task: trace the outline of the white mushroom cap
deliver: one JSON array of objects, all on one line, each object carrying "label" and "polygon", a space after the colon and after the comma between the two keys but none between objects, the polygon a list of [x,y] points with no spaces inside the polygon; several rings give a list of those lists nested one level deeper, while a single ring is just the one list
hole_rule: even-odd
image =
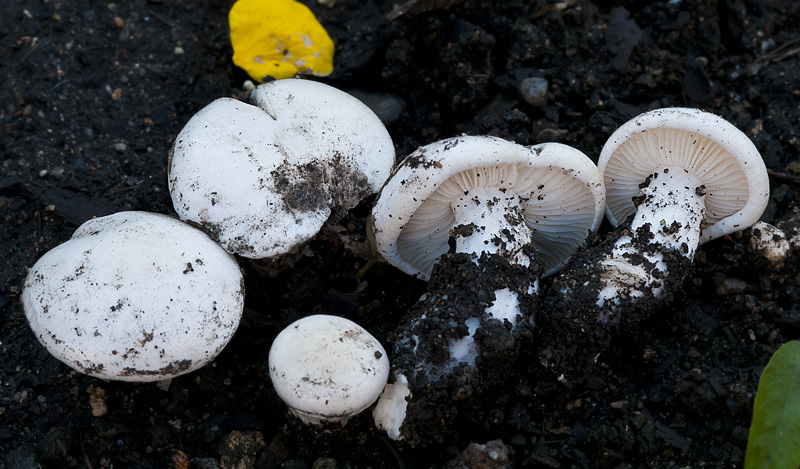
[{"label": "white mushroom cap", "polygon": [[543,261],[547,275],[557,270],[584,241],[590,230],[596,230],[602,219],[605,200],[602,179],[593,162],[581,152],[566,145],[550,143],[526,147],[498,138],[485,136],[463,136],[444,140],[419,148],[401,163],[381,191],[372,211],[371,226],[373,240],[379,253],[391,263],[405,272],[427,280],[437,259],[448,250],[448,239],[455,220],[451,203],[458,197],[463,197],[462,188],[450,179],[458,174],[460,182],[471,180],[477,185],[495,185],[519,195],[525,202],[524,215],[526,224],[533,230],[532,243],[537,249],[537,258]]},{"label": "white mushroom cap", "polygon": [[121,212],[105,217],[89,220],[78,228],[71,239],[46,253],[29,271],[22,297],[25,312],[31,328],[39,340],[52,355],[76,370],[99,378],[124,381],[157,381],[188,373],[210,362],[223,349],[237,329],[243,310],[243,278],[235,259],[201,231],[168,216],[143,212]]},{"label": "white mushroom cap", "polygon": [[639,194],[640,186],[653,172],[665,168],[683,168],[696,176],[705,187],[705,216],[700,243],[749,227],[759,219],[769,201],[769,184],[767,170],[757,149],[747,136],[721,117],[695,109],[681,108],[667,108],[647,112],[625,123],[611,135],[600,155],[598,166],[604,178],[607,194],[606,214],[614,226],[636,211],[632,199]]},{"label": "white mushroom cap", "polygon": [[389,372],[388,356],[379,341],[354,322],[341,317],[325,315],[312,315],[296,321],[284,329],[275,339],[269,353],[269,370],[271,379],[276,392],[294,414],[307,424],[317,425],[328,422],[344,422],[368,407],[377,400],[387,383]]},{"label": "white mushroom cap", "polygon": [[227,98],[217,99],[192,117],[177,137],[169,163],[169,186],[175,210],[182,219],[196,222],[208,229],[226,250],[250,258],[266,258],[286,253],[314,236],[333,211],[345,211],[355,206],[365,196],[378,191],[394,166],[395,154],[390,136],[378,118],[368,107],[352,96],[322,83],[297,79],[285,79],[262,84],[251,95],[255,106]]}]

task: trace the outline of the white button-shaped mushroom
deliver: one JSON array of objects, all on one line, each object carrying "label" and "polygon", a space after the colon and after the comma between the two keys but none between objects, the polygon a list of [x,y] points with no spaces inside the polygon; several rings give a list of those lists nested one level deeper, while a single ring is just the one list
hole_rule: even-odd
[{"label": "white button-shaped mushroom", "polygon": [[35,335],[51,354],[77,371],[99,378],[124,381],[157,381],[188,373],[212,361],[229,341],[237,329],[243,310],[243,279],[236,260],[201,231],[175,219],[162,215],[143,212],[121,212],[105,217],[89,220],[78,228],[71,239],[46,253],[29,271],[22,298],[26,316]]},{"label": "white button-shaped mushroom", "polygon": [[345,318],[326,315],[312,315],[296,321],[285,328],[274,340],[269,353],[269,374],[275,390],[294,415],[307,424],[344,423],[376,401],[386,384],[389,372],[389,363],[387,355],[380,342],[359,325]]},{"label": "white button-shaped mushroom", "polygon": [[[598,305],[618,303],[622,290],[629,297],[640,297],[650,293],[658,297],[662,295],[663,279],[668,275],[683,276],[683,272],[669,273],[663,252],[676,252],[692,260],[698,244],[750,227],[759,219],[769,200],[769,185],[767,171],[760,154],[747,136],[721,117],[695,109],[669,108],[647,112],[626,123],[613,133],[601,152],[598,165],[603,175],[607,192],[607,216],[615,226],[634,214],[629,236],[623,236],[617,242],[611,255],[602,261],[603,289],[599,292]],[[637,254],[646,258],[645,262],[631,263]]]},{"label": "white button-shaped mushroom", "polygon": [[[505,352],[513,355],[513,332],[520,318],[531,318],[531,297],[537,292],[539,273],[556,271],[601,222],[605,201],[602,179],[595,165],[582,152],[556,142],[526,147],[499,138],[480,136],[462,136],[430,144],[409,155],[398,167],[379,194],[371,215],[371,237],[379,253],[400,270],[431,281],[429,291],[411,311],[397,335],[393,358],[397,388],[391,395],[403,395],[405,385],[411,390],[411,405],[423,399],[439,400],[442,388],[456,399],[471,397],[476,388],[468,382],[475,376],[482,350],[476,339],[482,329],[491,330],[495,341],[510,344]],[[432,431],[440,422],[415,422],[397,429],[397,413],[403,411],[403,403],[387,394],[385,399],[393,399],[394,405],[380,405],[380,409],[393,408],[393,412],[377,412],[375,421],[395,439],[409,434],[412,444],[423,441],[419,432]],[[465,293],[447,290],[455,282],[460,283]],[[452,244],[455,257],[444,257]]]},{"label": "white button-shaped mushroom", "polygon": [[355,206],[365,196],[378,191],[394,165],[395,154],[390,136],[376,115],[356,98],[325,84],[299,79],[285,79],[260,85],[252,92],[253,105],[227,98],[216,99],[191,118],[176,139],[169,163],[169,187],[174,207],[181,219],[193,221],[206,228],[227,251],[250,258],[264,258],[285,254],[314,236],[332,213],[341,213]]}]

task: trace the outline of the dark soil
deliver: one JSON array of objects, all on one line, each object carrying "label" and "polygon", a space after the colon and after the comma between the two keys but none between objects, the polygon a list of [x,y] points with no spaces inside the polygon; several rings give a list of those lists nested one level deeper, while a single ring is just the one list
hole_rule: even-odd
[{"label": "dark soil", "polygon": [[[175,137],[191,115],[218,96],[242,97],[246,74],[232,65],[226,18],[232,0],[137,0],[115,3],[82,0],[3,0],[0,4],[0,154],[0,320],[0,468],[69,467],[364,467],[464,467],[493,461],[531,467],[742,467],[756,383],[771,354],[785,341],[800,338],[800,269],[793,259],[782,271],[769,267],[748,250],[745,237],[736,234],[701,245],[681,291],[632,330],[614,338],[578,381],[561,380],[540,364],[558,334],[535,334],[496,397],[477,413],[460,412],[444,442],[416,449],[391,441],[374,429],[368,412],[338,431],[314,432],[288,418],[268,379],[267,353],[273,337],[293,320],[314,313],[338,314],[357,321],[384,343],[427,286],[384,263],[359,275],[371,256],[364,232],[370,199],[318,234],[290,268],[275,270],[244,260],[247,296],[245,317],[233,340],[212,365],[163,385],[105,382],[76,373],[50,356],[29,331],[19,299],[26,271],[44,252],[68,239],[78,225],[89,218],[128,209],[172,214],[166,179],[167,155]],[[556,140],[574,146],[596,160],[604,141],[621,123],[648,109],[677,105],[702,108],[725,117],[752,138],[771,172],[772,196],[763,220],[798,230],[800,70],[800,8],[796,2],[737,0],[646,2],[419,0],[398,11],[391,1],[338,0],[324,4],[306,0],[337,44],[334,74],[321,81],[356,93],[383,113],[400,158],[421,145],[463,133],[497,135],[526,145]],[[546,102],[521,99],[516,87],[528,77],[545,78],[549,84]],[[486,459],[490,448],[502,457]]]}]

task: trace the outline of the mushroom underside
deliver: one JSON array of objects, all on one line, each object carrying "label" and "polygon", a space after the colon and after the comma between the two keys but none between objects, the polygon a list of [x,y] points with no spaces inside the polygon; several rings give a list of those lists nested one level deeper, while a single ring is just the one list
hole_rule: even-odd
[{"label": "mushroom underside", "polygon": [[621,144],[609,158],[604,170],[608,212],[614,222],[622,222],[637,210],[633,199],[639,195],[640,186],[655,172],[668,168],[682,168],[693,174],[705,188],[705,218],[702,224],[703,229],[740,211],[747,203],[751,189],[739,161],[721,145],[710,138],[697,133],[673,128],[656,128],[639,132]]},{"label": "mushroom underside", "polygon": [[[453,227],[459,225],[453,206],[465,199],[470,200],[477,188],[497,187],[502,197],[515,197],[519,202],[518,209],[507,211],[503,216],[511,227],[523,224],[530,233],[531,243],[537,250],[536,256],[543,264],[546,272],[555,269],[585,240],[594,217],[593,210],[580,201],[581,195],[593,198],[585,184],[571,175],[567,170],[554,167],[541,168],[522,163],[472,169],[455,175],[439,186],[433,194],[421,204],[405,225],[397,241],[397,254],[406,262],[422,272],[430,272],[440,256],[449,250],[448,241]],[[506,250],[519,249],[517,245]]]}]

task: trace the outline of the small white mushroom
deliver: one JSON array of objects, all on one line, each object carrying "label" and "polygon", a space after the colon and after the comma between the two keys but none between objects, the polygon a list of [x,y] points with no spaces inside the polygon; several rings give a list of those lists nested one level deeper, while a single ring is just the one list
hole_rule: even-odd
[{"label": "small white mushroom", "polygon": [[122,212],[104,217],[90,220],[78,228],[71,239],[46,253],[29,271],[22,297],[25,312],[31,328],[39,340],[51,354],[77,371],[99,378],[124,381],[159,381],[190,372],[212,361],[229,341],[237,329],[243,310],[243,278],[235,259],[201,231],[175,219],[162,215],[143,212]]},{"label": "small white mushroom", "polygon": [[[651,293],[657,297],[663,294],[663,279],[670,275],[684,276],[682,271],[669,274],[664,252],[675,252],[692,261],[698,244],[748,227],[755,223],[764,211],[769,197],[769,183],[766,168],[759,153],[747,136],[721,117],[695,109],[669,108],[647,112],[624,124],[609,138],[600,155],[598,166],[604,177],[607,193],[606,215],[614,226],[634,214],[629,235],[621,237],[614,246],[613,252],[600,263],[603,285],[598,298],[598,306],[619,304],[621,293],[634,298]],[[644,262],[632,262],[638,255],[646,258]]]},{"label": "small white mushroom", "polygon": [[[578,150],[556,143],[526,147],[494,137],[462,136],[441,141],[420,148],[401,163],[381,191],[371,214],[371,237],[378,252],[391,263],[405,272],[436,283],[434,267],[451,248],[455,253],[470,257],[473,272],[458,280],[464,288],[487,289],[492,297],[477,298],[478,292],[472,291],[464,298],[434,285],[409,314],[398,335],[403,337],[395,343],[396,388],[380,400],[391,399],[394,404],[380,402],[380,409],[398,409],[397,396],[409,392],[413,401],[430,389],[435,392],[454,385],[452,392],[459,399],[470,397],[475,388],[467,383],[473,374],[481,351],[475,339],[476,333],[492,319],[497,334],[510,334],[502,325],[509,324],[513,334],[520,317],[531,319],[530,307],[521,307],[521,297],[529,298],[538,291],[538,279],[543,268],[546,274],[556,271],[600,223],[605,203],[602,179],[594,164]],[[383,412],[375,416],[379,426],[387,430],[392,438],[401,438],[395,425],[383,421],[395,419],[396,412]],[[458,267],[458,260],[441,265],[439,274],[443,275]],[[486,272],[490,264],[496,264],[499,271]],[[450,337],[442,347],[435,341]],[[442,360],[441,351],[445,346],[447,359]],[[423,330],[437,338],[421,336]],[[486,304],[482,309],[475,309],[475,304]],[[461,378],[453,378],[457,367]],[[420,431],[431,430],[419,424]]]},{"label": "small white mushroom", "polygon": [[389,373],[389,363],[387,355],[379,341],[354,322],[341,317],[324,315],[312,315],[296,321],[285,328],[275,339],[269,352],[269,371],[271,380],[278,395],[287,405],[291,413],[307,424],[344,423],[376,401],[386,384]]},{"label": "small white mushroom", "polygon": [[758,264],[763,264],[770,274],[784,268],[792,250],[792,246],[785,232],[779,228],[766,222],[759,221],[753,225],[747,238],[747,245],[748,251]]},{"label": "small white mushroom", "polygon": [[378,190],[390,173],[395,157],[392,141],[384,126],[371,110],[357,99],[328,85],[308,80],[285,79],[259,85],[252,94],[253,105],[226,98],[217,99],[193,116],[176,139],[169,163],[169,186],[174,207],[181,219],[193,221],[206,228],[228,252],[257,259],[285,254],[314,236],[333,213],[342,213],[357,205],[362,198]]}]

